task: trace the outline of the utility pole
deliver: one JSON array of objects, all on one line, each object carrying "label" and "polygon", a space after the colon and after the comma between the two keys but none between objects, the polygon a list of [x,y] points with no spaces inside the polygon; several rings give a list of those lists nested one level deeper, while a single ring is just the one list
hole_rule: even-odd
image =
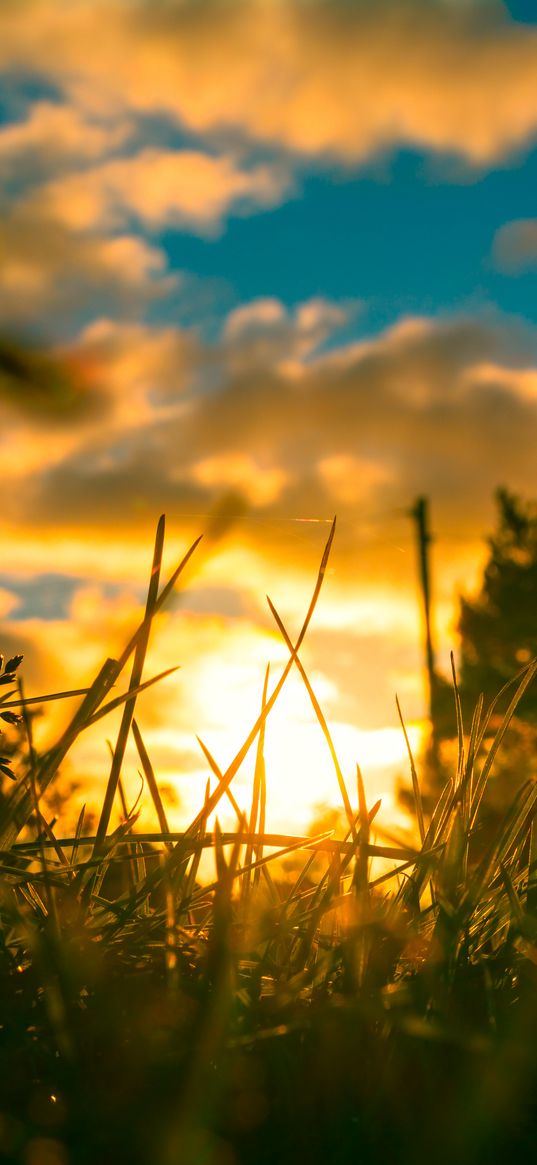
[{"label": "utility pole", "polygon": [[434,699],[436,684],[436,669],[431,627],[431,598],[429,564],[429,546],[432,539],[429,528],[428,499],[421,495],[416,500],[410,512],[410,516],[414,519],[416,526],[418,558],[424,618],[426,667],[428,679],[429,714],[433,730],[433,739],[435,733],[434,710]]}]

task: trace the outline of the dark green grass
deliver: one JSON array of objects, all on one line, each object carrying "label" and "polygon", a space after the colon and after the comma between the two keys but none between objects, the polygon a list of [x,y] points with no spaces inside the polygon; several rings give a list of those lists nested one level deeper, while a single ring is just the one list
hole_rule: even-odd
[{"label": "dark green grass", "polygon": [[[159,524],[144,620],[119,660],[107,660],[55,747],[38,756],[32,740],[29,706],[15,672],[1,685],[0,710],[23,714],[27,742],[18,761],[8,760],[15,778],[0,807],[0,1162],[51,1165],[120,1161],[143,1165],[223,1165],[271,1162],[489,1162],[530,1157],[537,1132],[537,973],[536,784],[523,785],[497,833],[483,846],[479,823],[489,777],[519,700],[537,670],[534,662],[518,678],[509,710],[494,736],[480,705],[466,734],[455,684],[454,714],[459,726],[458,762],[429,820],[423,813],[415,762],[410,758],[417,821],[415,846],[375,844],[371,830],[380,806],[368,806],[359,768],[354,789],[347,788],[326,723],[298,654],[321,589],[335,529],[330,534],[301,632],[294,644],[272,604],[271,609],[289,650],[289,662],[272,690],[267,672],[258,718],[228,769],[222,772],[204,744],[209,779],[203,806],[181,834],[170,832],[155,773],[134,714],[137,694],[144,689],[143,666],[152,623],[195,547],[163,586],[160,581],[164,522]],[[345,836],[291,837],[266,833],[263,728],[293,666],[302,676],[332,756],[345,816]],[[87,836],[83,816],[69,838],[47,820],[46,802],[62,762],[80,733],[118,705],[121,721],[95,835]],[[132,731],[159,829],[150,835],[136,832],[136,811],[109,830],[115,797],[123,798],[121,772],[127,738]],[[256,755],[251,808],[243,815],[233,795],[233,781],[251,747]],[[206,825],[224,796],[236,809],[237,827],[227,835]],[[199,881],[200,858],[208,847],[214,855],[214,882]],[[124,695],[110,695],[130,661],[131,671]],[[293,872],[284,876],[282,858],[291,855]]]}]

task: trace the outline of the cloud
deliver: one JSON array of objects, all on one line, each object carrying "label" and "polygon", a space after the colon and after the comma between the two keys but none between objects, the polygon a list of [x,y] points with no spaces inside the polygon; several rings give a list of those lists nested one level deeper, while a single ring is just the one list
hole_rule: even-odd
[{"label": "cloud", "polygon": [[[194,466],[191,472],[191,476],[195,482],[210,489],[215,486],[219,489],[228,488],[241,491],[251,506],[263,506],[269,504],[282,495],[287,479],[287,474],[276,466],[265,468],[245,452],[223,453],[214,457],[203,459]],[[181,474],[179,470],[178,481],[181,482]]]},{"label": "cloud", "polygon": [[0,587],[0,619],[4,619],[9,616],[13,616],[16,611],[19,604],[19,600],[16,594],[11,590]]},{"label": "cloud", "polygon": [[[428,493],[432,507],[435,608],[442,646],[457,643],[450,621],[455,594],[475,581],[480,539],[492,520],[492,492],[500,481],[523,492],[537,488],[533,439],[537,422],[537,335],[505,317],[405,319],[367,342],[336,345],[337,305],[301,304],[291,313],[275,300],[242,305],[212,343],[182,329],[102,320],[85,329],[73,349],[96,367],[104,404],[98,418],[78,416],[67,430],[52,426],[45,442],[38,422],[21,421],[15,444],[23,466],[3,501],[2,524],[9,556],[1,578],[0,610],[7,619],[13,595],[21,604],[8,642],[27,653],[28,684],[33,692],[86,683],[134,629],[151,556],[151,537],[158,514],[166,510],[172,546],[167,545],[165,575],[208,521],[230,489],[247,501],[218,547],[203,541],[188,572],[187,590],[158,625],[147,675],[179,662],[182,670],[139,706],[149,748],[168,779],[182,777],[181,794],[197,796],[207,774],[190,753],[195,732],[203,732],[222,764],[258,712],[264,664],[270,658],[278,668],[286,656],[262,597],[269,592],[292,634],[303,619],[332,513],[339,514],[336,538],[323,591],[304,650],[304,659],[330,717],[372,727],[394,722],[393,692],[398,689],[407,715],[419,715],[419,609],[414,534],[408,510],[418,493]],[[106,756],[102,726],[76,762],[82,774],[100,773]],[[34,571],[51,572],[56,573],[40,617],[28,618]],[[329,350],[303,348],[306,323],[334,320]],[[287,333],[293,368],[282,358],[281,327]],[[67,711],[50,707],[56,727]],[[126,771],[136,776],[136,760],[131,756]],[[23,452],[31,447],[33,459],[24,465]],[[217,718],[230,723],[228,736]]]},{"label": "cloud", "polygon": [[147,148],[132,157],[110,160],[98,166],[69,174],[36,189],[28,200],[28,206],[34,206],[55,220],[76,231],[121,229],[132,217],[153,230],[168,225],[186,225],[199,234],[214,234],[221,226],[223,218],[232,211],[242,213],[277,205],[289,188],[289,180],[281,168],[259,165],[247,170],[226,156],[215,157],[196,151],[178,151]]},{"label": "cloud", "polygon": [[99,158],[126,142],[132,127],[127,120],[110,124],[105,121],[88,118],[77,108],[67,104],[38,99],[31,107],[23,120],[6,123],[0,129],[0,156],[3,183],[12,175],[16,175],[18,181],[40,173],[50,173],[72,162],[91,161]]},{"label": "cloud", "polygon": [[174,325],[160,325],[118,321],[103,317],[90,322],[73,344],[73,350],[79,352],[83,361],[89,363],[97,380],[106,385],[121,412],[121,422],[128,425],[129,411],[135,401],[138,417],[143,402],[150,396],[154,406],[180,407],[183,400],[202,379],[207,352],[194,329],[181,329]]},{"label": "cloud", "polygon": [[510,222],[501,227],[494,238],[493,249],[493,257],[498,268],[504,272],[512,274],[523,271],[537,268],[537,219],[527,219]]},{"label": "cloud", "polygon": [[168,293],[177,286],[178,277],[167,272],[167,259],[162,249],[126,232],[110,238],[78,235],[41,212],[40,208],[27,209],[15,207],[4,219],[0,227],[0,246],[2,250],[2,264],[0,270],[0,295],[2,299],[2,319],[4,328],[14,323],[35,325],[36,319],[44,332],[50,327],[53,335],[60,322],[64,332],[97,308],[102,312],[136,313],[157,297]]},{"label": "cloud", "polygon": [[359,314],[362,305],[357,301],[337,303],[321,297],[316,297],[298,305],[294,311],[287,310],[277,298],[260,298],[234,309],[228,316],[223,330],[224,356],[227,366],[238,373],[243,367],[252,371],[254,366],[273,366],[277,364],[289,374],[300,375],[303,361],[316,352],[325,342]]},{"label": "cloud", "polygon": [[[243,494],[252,515],[240,525],[258,545],[266,533],[254,521],[256,513],[279,522],[292,518],[329,517],[337,510],[344,525],[343,541],[351,554],[353,541],[372,529],[375,513],[399,513],[418,493],[430,493],[440,522],[475,535],[489,513],[492,492],[500,481],[527,491],[535,479],[533,435],[537,421],[537,341],[533,332],[505,319],[403,320],[373,340],[312,354],[304,341],[304,321],[320,314],[303,304],[291,317],[276,301],[254,304],[231,316],[213,345],[179,329],[119,326],[104,322],[83,334],[79,351],[98,360],[100,386],[109,409],[99,422],[80,430],[75,448],[67,440],[63,458],[60,444],[54,465],[20,479],[17,498],[12,501],[20,520],[39,526],[57,525],[135,529],[165,509],[173,520],[192,526],[191,515],[198,516],[198,528],[220,495],[231,489]],[[280,328],[287,332],[291,366],[282,357]],[[335,310],[330,313],[336,328],[339,317]]]},{"label": "cloud", "polygon": [[303,158],[323,158],[353,166],[383,151],[407,144],[437,154],[454,154],[477,166],[490,166],[507,155],[528,146],[537,130],[537,106],[534,81],[537,64],[537,33],[532,26],[513,23],[504,6],[491,0],[477,5],[457,5],[444,0],[411,0],[372,5],[366,0],[344,3],[254,0],[155,3],[147,0],[129,6],[117,0],[52,0],[29,1],[3,10],[0,61],[7,69],[19,68],[52,81],[73,103],[96,116],[115,111],[118,119],[129,113],[166,116],[201,136],[234,134],[246,141],[289,151]]}]

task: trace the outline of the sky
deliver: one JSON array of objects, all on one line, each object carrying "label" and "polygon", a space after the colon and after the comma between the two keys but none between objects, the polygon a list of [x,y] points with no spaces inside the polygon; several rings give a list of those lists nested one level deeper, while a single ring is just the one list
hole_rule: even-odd
[{"label": "sky", "polygon": [[[302,626],[333,515],[338,526],[327,575],[302,656],[334,735],[350,785],[359,760],[372,798],[381,793],[389,816],[397,811],[393,774],[405,772],[405,752],[394,705],[397,691],[416,742],[426,705],[412,504],[422,494],[430,503],[435,635],[442,668],[457,645],[457,597],[478,586],[498,485],[536,497],[537,349],[537,16],[526,0],[203,0],[4,0],[0,12],[0,340],[25,357],[0,366],[3,564],[0,573],[0,633],[5,651],[24,651],[27,689],[35,694],[88,684],[104,658],[118,650],[140,617],[158,514],[167,517],[166,565],[170,567],[198,534],[204,534],[178,597],[155,629],[149,667],[181,666],[177,674],[140,700],[138,717],[161,781],[173,796],[177,821],[199,802],[209,772],[195,736],[203,738],[223,767],[257,716],[267,662],[276,678],[288,655],[265,599],[268,592],[292,635]],[[291,676],[270,721],[267,739],[269,799],[274,825],[304,829],[317,804],[338,799],[334,773],[299,674]],[[81,745],[72,769],[99,790],[107,780],[108,750],[101,730]],[[38,727],[44,741],[60,728],[66,709],[58,704]],[[128,753],[129,790],[138,788],[136,757]],[[236,796],[248,803],[247,765]]]}]

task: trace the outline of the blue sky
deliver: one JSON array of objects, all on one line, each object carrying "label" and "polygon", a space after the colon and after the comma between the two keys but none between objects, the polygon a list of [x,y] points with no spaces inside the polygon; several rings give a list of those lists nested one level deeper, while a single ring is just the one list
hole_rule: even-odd
[{"label": "blue sky", "polygon": [[204,239],[173,231],[162,238],[173,265],[185,268],[208,280],[222,281],[222,301],[238,302],[269,294],[291,305],[313,295],[361,300],[365,309],[358,330],[378,330],[404,314],[435,314],[441,312],[476,312],[492,307],[537,321],[536,271],[505,274],[497,270],[492,253],[494,235],[508,221],[533,217],[537,184],[537,154],[533,151],[506,167],[487,173],[442,181],[423,155],[402,151],[383,163],[381,174],[343,176],[330,174],[303,176],[296,198],[264,215],[231,220],[220,238]]}]

